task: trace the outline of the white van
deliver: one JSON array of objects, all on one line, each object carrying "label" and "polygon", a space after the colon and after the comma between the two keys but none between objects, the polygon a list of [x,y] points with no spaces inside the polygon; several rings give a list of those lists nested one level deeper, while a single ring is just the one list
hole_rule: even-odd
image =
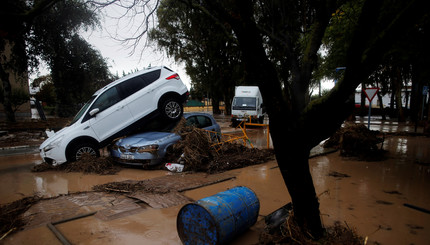
[{"label": "white van", "polygon": [[114,139],[125,135],[142,126],[152,119],[160,115],[167,120],[179,120],[183,113],[183,104],[188,96],[188,90],[181,80],[178,74],[166,67],[156,67],[140,71],[122,78],[109,84],[95,93],[89,101],[82,107],[73,120],[70,125],[55,133],[51,131],[47,132],[49,138],[40,146],[40,153],[45,162],[52,164],[60,164],[65,162],[78,160],[84,154],[99,155],[99,149],[107,145]]},{"label": "white van", "polygon": [[265,112],[263,106],[263,100],[258,86],[235,86],[235,95],[232,102],[231,119],[234,127],[242,121],[251,119],[252,123],[253,122],[263,123],[264,119],[264,114]]}]

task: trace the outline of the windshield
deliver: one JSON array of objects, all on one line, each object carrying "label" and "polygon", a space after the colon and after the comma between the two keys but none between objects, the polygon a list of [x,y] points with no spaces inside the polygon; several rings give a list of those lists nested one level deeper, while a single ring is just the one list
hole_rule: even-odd
[{"label": "windshield", "polygon": [[256,98],[254,97],[234,97],[233,104],[233,110],[255,110],[256,108]]},{"label": "windshield", "polygon": [[93,96],[79,111],[75,116],[70,124],[71,125],[73,124],[80,119],[89,106],[95,98],[97,96]]}]

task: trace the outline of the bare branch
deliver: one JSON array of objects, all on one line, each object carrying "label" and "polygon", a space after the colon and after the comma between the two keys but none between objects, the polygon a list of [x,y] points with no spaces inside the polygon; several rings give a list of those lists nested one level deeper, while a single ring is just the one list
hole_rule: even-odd
[{"label": "bare branch", "polygon": [[141,59],[145,48],[149,46],[147,35],[150,29],[154,27],[157,21],[156,15],[156,11],[160,3],[160,0],[90,0],[85,3],[93,5],[96,10],[104,17],[106,22],[111,22],[105,29],[111,39],[119,42],[124,48],[129,50],[129,56],[134,55],[139,49]]}]

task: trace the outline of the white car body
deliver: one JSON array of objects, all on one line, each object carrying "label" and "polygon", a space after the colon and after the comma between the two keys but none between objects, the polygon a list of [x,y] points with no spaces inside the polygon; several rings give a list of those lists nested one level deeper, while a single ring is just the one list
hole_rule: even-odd
[{"label": "white car body", "polygon": [[[150,69],[137,72],[122,78],[109,84],[95,93],[92,98],[81,110],[70,125],[52,135],[52,132],[46,134],[51,135],[40,147],[40,154],[45,161],[55,164],[59,164],[69,161],[73,161],[77,159],[77,148],[83,153],[98,154],[98,149],[108,144],[114,139],[125,135],[131,132],[156,116],[165,113],[166,119],[172,119],[181,118],[183,113],[182,104],[186,99],[188,95],[188,90],[176,73],[165,67],[155,67]],[[171,109],[167,108],[171,105]],[[171,116],[167,115],[169,112]]]}]

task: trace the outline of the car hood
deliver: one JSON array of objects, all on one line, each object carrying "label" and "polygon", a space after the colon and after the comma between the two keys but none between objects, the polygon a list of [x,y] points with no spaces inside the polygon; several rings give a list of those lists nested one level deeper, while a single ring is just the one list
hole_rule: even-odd
[{"label": "car hood", "polygon": [[126,137],[119,140],[115,143],[116,145],[129,147],[130,146],[140,146],[154,144],[159,144],[162,142],[173,140],[179,140],[180,136],[174,133],[162,132],[143,132],[145,133],[141,133]]}]

